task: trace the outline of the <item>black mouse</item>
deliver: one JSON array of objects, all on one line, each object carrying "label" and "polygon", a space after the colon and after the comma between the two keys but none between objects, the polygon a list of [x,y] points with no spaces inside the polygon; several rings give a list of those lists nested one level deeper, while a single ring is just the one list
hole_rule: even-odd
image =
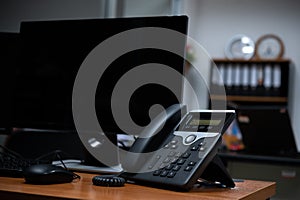
[{"label": "black mouse", "polygon": [[58,166],[50,164],[36,164],[38,165],[33,165],[28,167],[23,170],[23,174],[26,183],[37,184],[50,184],[63,183],[67,183],[71,182],[75,179],[80,177],[80,176],[60,166]]}]

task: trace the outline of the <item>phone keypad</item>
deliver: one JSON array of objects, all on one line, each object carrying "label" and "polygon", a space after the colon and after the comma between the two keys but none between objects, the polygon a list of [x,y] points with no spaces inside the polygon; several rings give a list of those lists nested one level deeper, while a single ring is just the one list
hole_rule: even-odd
[{"label": "phone keypad", "polygon": [[163,146],[163,147],[166,151],[164,152],[166,152],[165,156],[160,156],[161,159],[159,159],[155,162],[162,162],[159,165],[158,169],[153,172],[153,176],[166,177],[171,178],[175,177],[178,172],[181,171],[189,172],[192,171],[197,164],[197,162],[200,162],[200,158],[194,155],[192,155],[196,153],[198,156],[198,152],[203,151],[205,151],[205,145],[204,138],[201,138],[187,149],[185,152],[175,151],[181,149],[180,146],[180,142],[176,139],[171,140],[170,142]]}]

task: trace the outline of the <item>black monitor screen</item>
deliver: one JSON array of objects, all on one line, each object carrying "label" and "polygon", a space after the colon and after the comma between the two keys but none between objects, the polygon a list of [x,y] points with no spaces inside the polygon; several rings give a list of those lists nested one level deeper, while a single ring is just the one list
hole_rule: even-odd
[{"label": "black monitor screen", "polygon": [[12,112],[13,92],[15,87],[14,70],[15,69],[19,46],[19,34],[10,32],[1,32],[0,35],[0,96],[1,94],[0,103],[0,131],[5,131],[10,128],[11,124],[12,116]]},{"label": "black monitor screen", "polygon": [[[49,129],[74,129],[74,125],[72,113],[72,93],[74,81],[79,68],[86,57],[96,46],[106,39],[118,33],[129,29],[141,27],[163,27],[178,31],[185,34],[187,30],[187,16],[181,16],[163,17],[156,17],[116,18],[106,19],[63,20],[51,21],[30,21],[21,23],[22,54],[16,71],[17,77],[16,90],[14,100],[14,117],[13,126],[18,127]],[[105,131],[115,132],[120,131],[113,118],[110,107],[110,101],[113,89],[115,85],[124,73],[136,66],[147,63],[161,63],[169,66],[183,74],[184,59],[179,56],[163,50],[155,49],[142,49],[127,53],[117,58],[106,70],[98,85],[106,89],[97,89],[95,96],[96,103],[95,107],[99,122],[104,125]],[[129,107],[131,115],[136,123],[142,125],[146,125],[149,121],[148,115],[143,117],[147,109],[153,104],[160,104],[165,108],[175,103],[179,103],[172,93],[165,88],[154,84],[149,84],[139,88],[132,96],[130,102]],[[182,80],[178,80],[178,87],[182,88]],[[106,116],[105,119],[99,119],[99,115]],[[182,47],[184,49],[185,42]]]}]

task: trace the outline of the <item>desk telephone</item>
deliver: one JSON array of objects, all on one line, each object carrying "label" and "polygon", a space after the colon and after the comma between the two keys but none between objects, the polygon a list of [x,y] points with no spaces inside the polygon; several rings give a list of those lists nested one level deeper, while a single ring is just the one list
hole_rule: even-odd
[{"label": "desk telephone", "polygon": [[177,104],[168,108],[163,115],[159,115],[154,120],[154,125],[143,132],[131,147],[130,150],[131,155],[125,158],[123,167],[124,171],[120,176],[138,184],[148,185],[175,190],[183,190],[188,191],[197,183],[200,178],[210,183],[217,183],[223,187],[234,187],[235,185],[220,159],[216,154],[222,139],[222,135],[231,123],[235,116],[235,110],[197,110],[186,113],[186,106]]}]

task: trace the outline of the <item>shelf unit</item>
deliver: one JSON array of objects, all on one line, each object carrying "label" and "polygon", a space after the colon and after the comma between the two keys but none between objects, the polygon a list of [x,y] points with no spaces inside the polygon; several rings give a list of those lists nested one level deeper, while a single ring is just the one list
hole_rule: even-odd
[{"label": "shelf unit", "polygon": [[[275,104],[286,105],[288,101],[288,82],[290,59],[266,60],[243,60],[213,59],[211,70],[210,85],[211,92],[210,96],[211,100],[224,100],[224,95],[221,95],[222,88],[225,88],[227,101],[242,104]],[[214,72],[217,68],[219,72]],[[215,64],[216,68],[213,67]]]},{"label": "shelf unit", "polygon": [[[245,148],[245,152],[249,153],[262,154],[267,153],[273,155],[293,155],[296,151],[296,147],[293,132],[291,126],[287,107],[288,103],[288,90],[290,59],[268,60],[260,60],[256,59],[248,60],[213,59],[211,63],[210,90],[210,109],[222,109],[225,105],[229,109],[236,109],[236,126],[235,132],[240,134]],[[233,134],[232,128],[227,135]],[[274,124],[281,126],[274,129]],[[262,153],[260,149],[264,149]],[[281,137],[284,133],[284,138]]]}]

